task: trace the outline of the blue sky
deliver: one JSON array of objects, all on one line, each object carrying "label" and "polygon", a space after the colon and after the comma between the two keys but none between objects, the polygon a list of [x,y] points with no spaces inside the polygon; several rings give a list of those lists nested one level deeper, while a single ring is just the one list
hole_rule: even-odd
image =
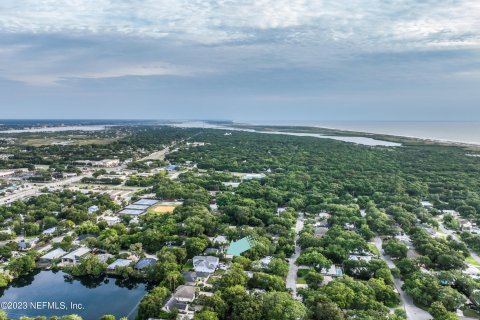
[{"label": "blue sky", "polygon": [[318,1],[300,0],[145,0],[69,0],[1,0],[0,5],[0,118],[110,118],[173,119],[184,118],[257,120],[480,120],[480,2],[476,0],[385,1],[381,0]]}]

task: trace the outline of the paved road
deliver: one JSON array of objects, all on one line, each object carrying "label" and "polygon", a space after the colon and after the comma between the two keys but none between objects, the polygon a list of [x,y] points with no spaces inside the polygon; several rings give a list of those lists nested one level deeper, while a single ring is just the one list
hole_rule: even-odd
[{"label": "paved road", "polygon": [[[416,320],[429,320],[433,318],[429,313],[422,309],[414,305],[413,300],[402,288],[403,282],[402,280],[394,278],[393,282],[395,287],[399,293],[404,308],[407,315],[407,319]],[[384,256],[382,250],[382,239],[378,236],[374,238],[374,242],[381,255],[381,258],[385,260],[388,266],[391,268],[396,267],[392,261],[389,256]]]},{"label": "paved road", "polygon": [[295,231],[295,250],[294,254],[290,257],[289,262],[289,271],[286,280],[286,287],[291,290],[293,297],[297,299],[299,298],[297,294],[297,275],[298,267],[295,263],[301,252],[301,249],[297,242],[299,238],[299,233],[303,230],[304,224],[304,214],[303,212],[299,214],[296,222]]},{"label": "paved road", "polygon": [[170,148],[169,146],[159,151],[153,153],[141,159],[140,161],[153,160],[163,160],[165,159],[165,155],[169,153],[170,152]]}]

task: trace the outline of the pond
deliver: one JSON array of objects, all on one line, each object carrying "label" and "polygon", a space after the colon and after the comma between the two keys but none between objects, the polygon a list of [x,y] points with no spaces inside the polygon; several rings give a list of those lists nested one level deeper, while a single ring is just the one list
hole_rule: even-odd
[{"label": "pond", "polygon": [[147,284],[108,277],[102,277],[97,279],[87,278],[75,278],[63,272],[45,271],[38,271],[16,280],[7,288],[1,292],[0,302],[2,307],[10,318],[17,319],[22,316],[28,316],[32,317],[42,315],[46,316],[76,314],[80,315],[86,320],[97,319],[106,314],[112,314],[119,318],[125,315],[129,319],[135,319],[138,305],[143,296],[147,293]]}]

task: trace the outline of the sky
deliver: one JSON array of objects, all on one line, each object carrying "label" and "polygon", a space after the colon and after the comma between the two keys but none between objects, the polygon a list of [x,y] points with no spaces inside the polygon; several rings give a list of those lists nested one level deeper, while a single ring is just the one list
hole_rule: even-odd
[{"label": "sky", "polygon": [[476,0],[347,0],[143,0],[0,0],[0,118],[212,119],[290,121],[385,120],[443,121],[448,120],[480,120],[480,1]]}]

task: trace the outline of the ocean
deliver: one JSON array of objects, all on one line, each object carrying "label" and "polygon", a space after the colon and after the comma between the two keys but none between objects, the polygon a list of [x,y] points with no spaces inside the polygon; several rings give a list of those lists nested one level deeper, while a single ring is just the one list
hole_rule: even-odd
[{"label": "ocean", "polygon": [[323,121],[312,121],[308,122],[298,121],[278,121],[274,122],[264,121],[238,121],[238,123],[244,123],[262,125],[302,126],[319,127],[343,130],[399,136],[441,141],[445,141],[480,145],[480,122],[407,122],[400,121],[396,122],[390,121],[376,121],[372,122],[362,121],[339,121],[335,122]]}]

